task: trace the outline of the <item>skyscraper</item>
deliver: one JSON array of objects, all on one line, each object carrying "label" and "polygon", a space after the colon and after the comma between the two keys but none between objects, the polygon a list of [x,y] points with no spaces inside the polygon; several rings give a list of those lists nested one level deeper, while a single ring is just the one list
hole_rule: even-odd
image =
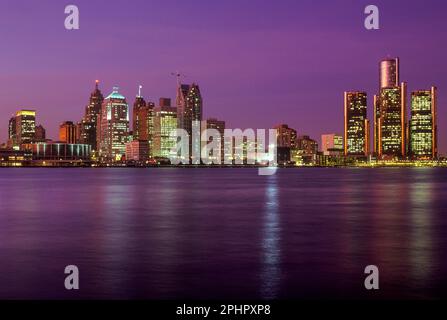
[{"label": "skyscraper", "polygon": [[74,123],[70,121],[66,121],[60,125],[59,132],[59,140],[66,143],[71,144],[76,144],[77,142],[77,127]]},{"label": "skyscraper", "polygon": [[295,129],[291,128],[286,124],[281,124],[274,127],[276,131],[277,139],[277,147],[282,148],[282,147],[289,148],[296,148],[297,144],[297,132]]},{"label": "skyscraper", "polygon": [[35,138],[36,122],[36,112],[33,110],[21,110],[16,113],[15,117],[12,117],[9,122],[8,130],[9,140],[10,145],[14,147],[19,147],[23,144],[27,144],[33,142]]},{"label": "skyscraper", "polygon": [[399,65],[399,58],[388,58],[380,61],[380,89],[384,88],[397,87],[399,86],[399,72],[400,74]]},{"label": "skyscraper", "polygon": [[[137,141],[147,141],[149,150],[148,154],[151,158],[152,154],[153,145],[154,127],[154,110],[155,104],[152,102],[146,102],[142,95],[141,96],[141,91],[139,91],[134,104],[133,109],[133,139]],[[142,87],[140,85],[140,90]]]},{"label": "skyscraper", "polygon": [[402,83],[400,87],[388,87],[380,89],[380,95],[375,97],[374,102],[375,113],[374,117],[375,123],[375,140],[374,145],[377,156],[381,158],[404,158],[406,155],[406,114],[406,95],[407,87],[406,83]]},{"label": "skyscraper", "polygon": [[124,96],[119,93],[117,87],[114,87],[112,92],[103,102],[99,119],[97,135],[98,139],[97,143],[99,151],[99,157],[106,161],[120,161],[126,150],[125,146],[128,141],[129,129],[129,114],[128,105]]},{"label": "skyscraper", "polygon": [[[190,156],[193,156],[193,151],[200,153],[200,136],[198,141],[193,141],[192,133],[193,125],[193,121],[197,121],[200,123],[202,120],[202,113],[203,103],[201,94],[200,89],[198,85],[194,83],[190,85],[178,84],[176,101],[177,113],[178,128],[186,130],[190,137]],[[193,145],[197,148],[194,150],[192,148]]]},{"label": "skyscraper", "polygon": [[356,91],[351,92],[344,92],[344,152],[346,156],[367,156],[369,153],[369,122],[367,118],[367,96],[366,92]]},{"label": "skyscraper", "polygon": [[141,85],[140,89],[133,106],[133,139],[138,141],[139,140],[143,140],[148,141],[148,108],[147,104],[145,100],[141,94]]},{"label": "skyscraper", "polygon": [[[205,130],[210,129],[214,129],[218,131],[220,135],[219,139],[218,144],[220,144],[220,160],[216,157],[213,158],[214,155],[209,154],[209,158],[216,162],[217,163],[223,163],[224,161],[224,155],[225,149],[224,151],[225,142],[224,138],[225,132],[225,121],[219,120],[215,118],[208,118],[207,120],[203,120],[201,125],[202,127],[201,129],[202,135],[204,135]],[[212,140],[210,136],[205,143],[210,143]],[[206,140],[206,136],[201,137]]]},{"label": "skyscraper", "polygon": [[425,159],[425,160],[437,158],[437,121],[436,117],[437,91],[436,87],[432,87],[431,90],[421,90],[412,92],[411,97],[411,117],[409,123],[409,154],[414,159]]},{"label": "skyscraper", "polygon": [[99,89],[99,82],[97,79],[95,83],[95,88],[90,97],[89,102],[85,109],[85,114],[82,120],[78,125],[78,137],[79,143],[84,144],[88,144],[92,146],[92,150],[97,150],[97,125],[103,101],[104,101],[103,95]]},{"label": "skyscraper", "polygon": [[170,136],[172,132],[177,129],[177,110],[175,107],[171,107],[170,99],[162,98],[160,101],[160,105],[155,108],[154,111],[155,116],[154,121],[153,156],[156,157],[168,158],[173,154],[171,150],[175,147],[178,138]]}]

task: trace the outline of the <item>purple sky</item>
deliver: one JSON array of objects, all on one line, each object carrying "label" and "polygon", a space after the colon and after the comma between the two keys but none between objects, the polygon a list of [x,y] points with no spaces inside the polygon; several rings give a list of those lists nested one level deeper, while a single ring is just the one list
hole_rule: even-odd
[{"label": "purple sky", "polygon": [[[269,128],[278,123],[286,123],[297,129],[299,134],[309,134],[319,140],[322,133],[343,132],[343,90],[364,90],[368,92],[369,116],[372,121],[372,97],[378,87],[378,61],[388,55],[401,57],[401,80],[408,82],[410,90],[427,88],[433,84],[439,88],[439,138],[441,153],[447,152],[446,90],[447,86],[447,47],[445,15],[447,11],[447,2],[431,0],[420,1],[408,0],[379,1],[345,0],[312,1],[280,0],[188,0],[126,0],[75,0],[71,2],[43,0],[2,0],[0,4],[0,105],[0,141],[6,141],[8,118],[21,106],[38,110],[38,122],[44,125],[50,138],[57,138],[58,123],[66,120],[77,121],[81,118],[95,79],[101,80],[101,88],[106,96],[116,84],[132,105],[139,84],[144,84],[143,95],[152,101],[164,96],[175,98],[175,79],[169,74],[177,69],[186,74],[185,82],[198,81],[203,94],[205,117],[217,117],[227,121],[229,127]],[[368,31],[363,27],[364,9],[367,4],[376,4],[380,10],[380,31]],[[65,5],[73,3],[80,8],[80,31],[68,31],[64,29]]]}]

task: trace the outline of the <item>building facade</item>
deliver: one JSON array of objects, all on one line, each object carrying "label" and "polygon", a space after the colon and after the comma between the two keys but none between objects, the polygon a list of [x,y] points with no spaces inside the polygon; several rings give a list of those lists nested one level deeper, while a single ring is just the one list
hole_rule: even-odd
[{"label": "building facade", "polygon": [[143,162],[145,162],[149,160],[149,144],[147,140],[133,140],[135,141],[128,142],[126,145],[126,161]]},{"label": "building facade", "polygon": [[119,88],[115,87],[110,95],[106,97],[102,105],[101,112],[98,124],[97,142],[100,160],[108,162],[120,161],[125,154],[126,149],[125,145],[129,140],[129,111],[127,102],[124,96],[118,92]]},{"label": "building facade", "polygon": [[[198,141],[192,141],[193,121],[196,122],[201,123],[202,120],[203,104],[202,98],[199,86],[194,83],[190,85],[180,84],[178,85],[176,101],[177,113],[178,128],[186,130],[190,138],[189,142],[190,148],[190,158],[194,152],[200,154],[200,136]],[[191,149],[195,145],[196,150]]]},{"label": "building facade", "polygon": [[70,144],[76,144],[78,135],[77,134],[77,125],[70,121],[65,121],[67,122],[62,123],[59,128],[59,141],[62,142]]},{"label": "building facade", "polygon": [[78,124],[77,135],[78,135],[77,139],[80,143],[84,144],[88,144],[92,146],[92,150],[96,151],[98,149],[97,142],[97,127],[101,112],[102,106],[104,99],[103,95],[99,88],[99,81],[97,80],[95,84],[95,87],[89,98],[89,102],[85,109],[85,114],[82,120]]},{"label": "building facade", "polygon": [[411,158],[419,160],[432,160],[437,158],[437,113],[436,109],[437,105],[437,87],[433,87],[429,90],[421,90],[412,92],[411,97],[411,116],[409,122],[409,154]]},{"label": "building facade", "polygon": [[345,156],[367,156],[369,153],[369,143],[370,145],[369,136],[369,122],[367,116],[367,96],[366,92],[358,91],[344,92],[344,152]]},{"label": "building facade", "polygon": [[153,144],[154,148],[153,157],[168,158],[173,155],[172,149],[176,146],[177,138],[171,136],[172,132],[177,129],[177,109],[170,106],[170,99],[160,99],[160,103],[163,105],[157,106],[154,110],[154,133]]},{"label": "building facade", "polygon": [[380,61],[380,89],[385,88],[398,87],[400,79],[400,71],[399,58],[388,58]]},{"label": "building facade", "polygon": [[8,129],[9,140],[9,144],[14,147],[19,147],[23,144],[30,143],[34,141],[36,133],[36,112],[33,110],[19,110],[13,118],[10,119]]},{"label": "building facade", "polygon": [[220,146],[220,159],[215,155],[210,153],[209,158],[215,163],[224,163],[225,145],[225,138],[224,140],[225,133],[225,121],[222,121],[215,118],[208,118],[207,120],[203,120],[201,125],[202,139],[205,141],[202,141],[202,147],[204,146],[203,143],[207,144],[212,142],[212,138],[204,135],[205,130],[212,129],[217,130],[220,136],[217,142]]},{"label": "building facade", "polygon": [[374,119],[375,124],[374,127],[375,139],[374,146],[375,152],[379,158],[404,158],[407,152],[406,101],[406,93],[407,87],[406,83],[402,83],[400,87],[392,87],[380,89],[380,95],[374,98],[374,106],[375,110]]},{"label": "building facade", "polygon": [[297,147],[297,132],[296,130],[291,128],[286,124],[281,124],[274,127],[276,131],[277,139],[277,147],[280,148],[284,147],[286,148],[290,148],[292,149]]},{"label": "building facade", "polygon": [[344,153],[344,148],[343,141],[344,139],[342,135],[332,134],[323,134],[321,137],[321,148],[324,155],[329,156],[335,156],[340,155]]}]

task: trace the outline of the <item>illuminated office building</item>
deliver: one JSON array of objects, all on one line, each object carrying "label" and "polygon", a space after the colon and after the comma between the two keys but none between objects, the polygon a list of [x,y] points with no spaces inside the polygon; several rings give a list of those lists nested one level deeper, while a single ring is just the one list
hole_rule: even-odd
[{"label": "illuminated office building", "polygon": [[145,162],[149,159],[149,145],[147,140],[134,140],[132,141],[127,143],[126,146],[126,161]]},{"label": "illuminated office building", "polygon": [[392,87],[380,89],[380,95],[374,97],[374,107],[375,111],[374,116],[374,131],[375,135],[374,148],[376,155],[381,158],[405,158],[407,151],[406,140],[406,95],[407,87],[406,83],[402,83],[400,87]]},{"label": "illuminated office building", "polygon": [[175,107],[171,107],[170,99],[161,98],[160,101],[160,105],[154,109],[154,121],[153,156],[156,157],[168,158],[173,155],[172,149],[176,146],[177,138],[170,136],[172,132],[177,129],[177,110]]},{"label": "illuminated office building", "polygon": [[367,118],[367,96],[366,92],[355,91],[353,92],[344,92],[344,154],[347,156],[367,156],[369,153],[369,122]]},{"label": "illuminated office building", "polygon": [[97,150],[97,125],[102,106],[104,99],[102,94],[99,88],[99,83],[98,79],[95,83],[95,88],[90,96],[89,102],[85,109],[85,114],[82,120],[78,124],[77,135],[78,135],[77,139],[80,143],[92,145],[92,150]]},{"label": "illuminated office building", "polygon": [[[210,129],[214,129],[218,131],[220,135],[220,137],[218,143],[221,147],[220,153],[220,159],[223,164],[224,160],[224,155],[225,149],[224,151],[225,142],[224,138],[225,130],[225,121],[222,121],[215,118],[208,118],[207,120],[203,120],[201,124],[201,131],[203,136],[205,130]],[[209,157],[217,162],[217,157],[212,157],[215,156],[210,154]],[[212,140],[211,136],[206,143],[210,143]],[[206,140],[206,137],[202,137],[202,138]],[[202,146],[203,148],[203,143]]]},{"label": "illuminated office building", "polygon": [[318,145],[317,141],[314,140],[310,138],[310,137],[306,135],[301,135],[303,136],[298,136],[297,140],[297,144],[296,148],[304,155],[314,155],[318,153]]},{"label": "illuminated office building", "polygon": [[323,154],[329,156],[333,155],[334,156],[340,155],[344,153],[343,140],[344,140],[343,136],[335,134],[323,134],[321,137],[322,144],[321,146]]},{"label": "illuminated office building", "polygon": [[137,141],[144,141],[148,143],[148,154],[151,158],[153,147],[154,125],[154,112],[155,104],[152,102],[146,102],[140,91],[133,106],[133,139]]},{"label": "illuminated office building", "polygon": [[33,142],[35,138],[36,128],[36,112],[33,110],[21,110],[16,113],[15,117],[12,117],[9,122],[8,131],[9,144],[14,147],[19,147],[23,144],[25,144]]},{"label": "illuminated office building", "polygon": [[178,128],[186,130],[190,137],[190,156],[192,156],[194,151],[200,154],[200,150],[192,150],[193,144],[196,148],[200,149],[200,136],[198,141],[192,142],[192,125],[193,121],[197,121],[200,123],[202,120],[202,113],[203,103],[201,94],[200,89],[198,85],[194,83],[192,85],[178,84],[178,85],[176,101],[177,113]]},{"label": "illuminated office building", "polygon": [[99,156],[102,160],[109,161],[120,161],[126,150],[125,146],[129,139],[129,114],[128,105],[124,96],[119,93],[117,87],[115,87],[110,95],[106,97],[102,105],[101,112],[98,124],[99,125],[97,135],[98,139],[97,143],[99,151]]},{"label": "illuminated office building", "polygon": [[70,121],[66,121],[60,125],[59,132],[59,141],[64,142],[69,144],[73,144],[77,143],[77,127],[74,123]]},{"label": "illuminated office building", "polygon": [[411,92],[411,117],[409,123],[409,154],[414,159],[428,160],[437,158],[437,116],[436,112],[437,102],[437,91],[436,87],[432,87],[431,90],[423,90]]},{"label": "illuminated office building", "polygon": [[291,128],[286,124],[282,124],[274,127],[276,131],[277,139],[277,147],[294,148],[298,147],[297,146],[297,132],[295,129]]}]

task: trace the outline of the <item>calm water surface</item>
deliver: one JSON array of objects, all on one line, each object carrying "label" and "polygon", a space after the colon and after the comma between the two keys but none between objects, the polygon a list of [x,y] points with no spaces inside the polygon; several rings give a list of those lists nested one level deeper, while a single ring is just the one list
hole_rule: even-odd
[{"label": "calm water surface", "polygon": [[[181,299],[254,298],[362,298],[427,299],[447,297],[447,169],[326,169],[320,168],[280,170],[276,176],[258,176],[255,169],[29,169],[0,169],[0,298],[46,299],[51,298]],[[380,269],[380,291],[366,292],[363,286],[365,265],[376,264]],[[73,264],[80,268],[80,290],[76,292],[64,290],[64,267]]]}]

